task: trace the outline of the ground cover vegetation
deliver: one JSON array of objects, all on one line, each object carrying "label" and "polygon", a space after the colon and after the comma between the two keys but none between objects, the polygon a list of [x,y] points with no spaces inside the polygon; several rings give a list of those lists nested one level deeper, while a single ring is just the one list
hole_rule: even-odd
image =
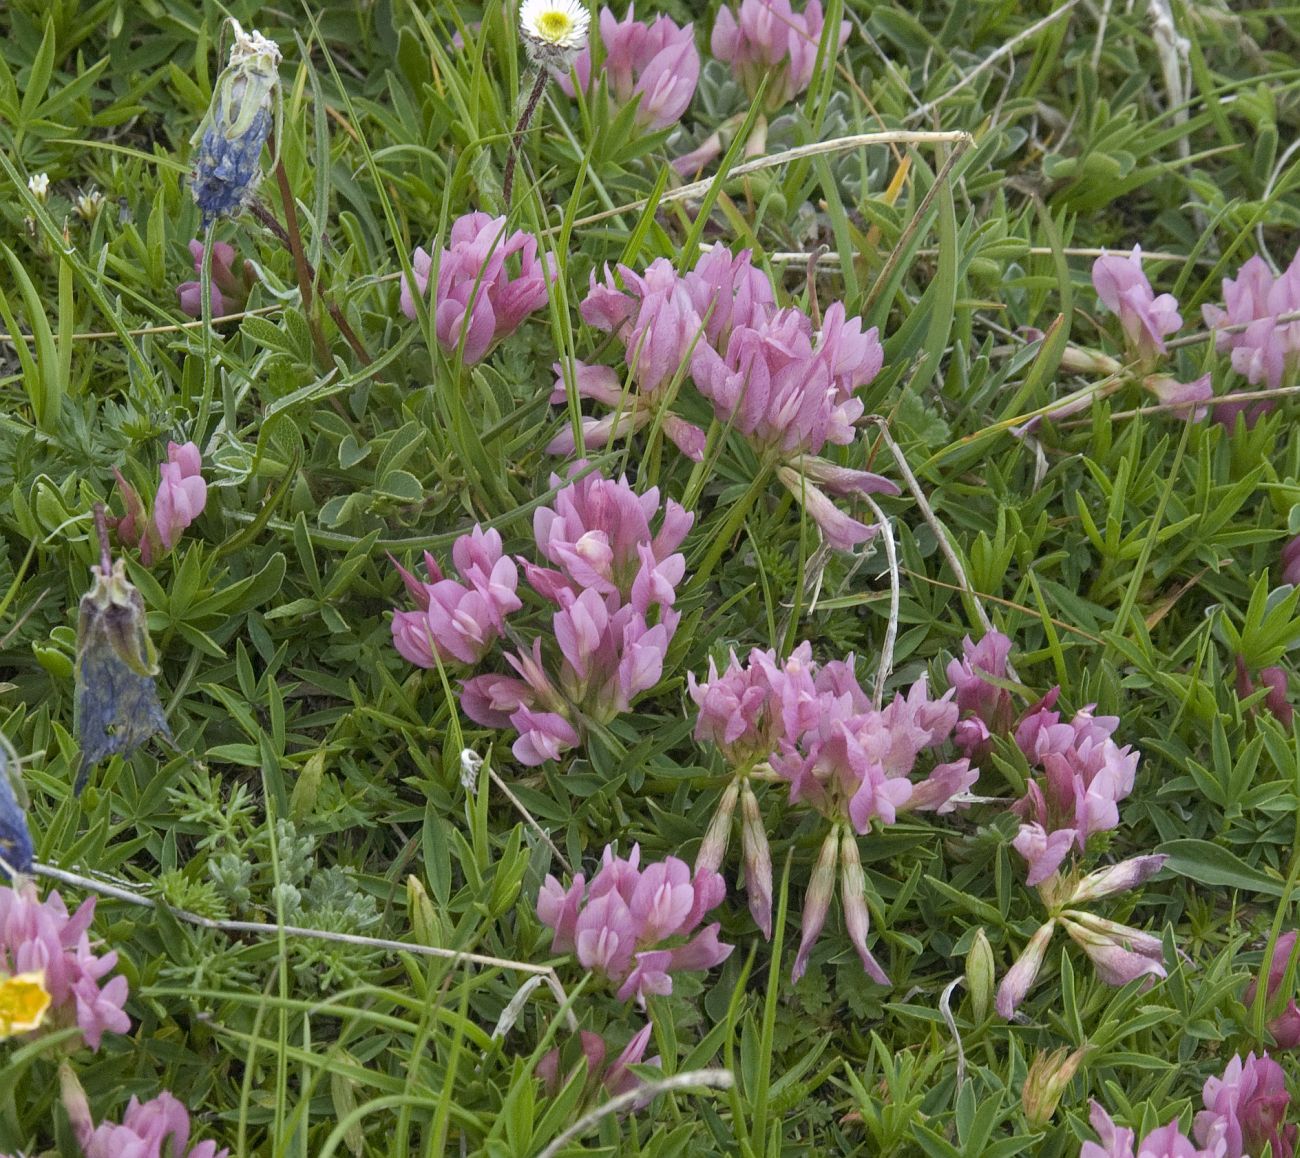
[{"label": "ground cover vegetation", "polygon": [[1295,1149],[1300,763],[1291,655],[1300,643],[1300,257],[1300,8],[1197,0],[1042,4],[752,0],[589,9],[572,0],[487,4],[13,0],[0,56],[0,1155],[740,1154],[1291,1156]]}]

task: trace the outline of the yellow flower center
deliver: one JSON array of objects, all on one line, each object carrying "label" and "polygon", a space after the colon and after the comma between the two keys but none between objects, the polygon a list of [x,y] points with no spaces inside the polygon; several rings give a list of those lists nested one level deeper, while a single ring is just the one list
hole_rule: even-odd
[{"label": "yellow flower center", "polygon": [[43,985],[43,976],[39,973],[26,973],[0,979],[0,1039],[16,1034],[28,1032],[39,1027],[52,998]]},{"label": "yellow flower center", "polygon": [[566,37],[573,27],[573,20],[568,14],[561,11],[552,10],[540,14],[537,20],[537,33],[543,39],[552,43],[558,43]]}]

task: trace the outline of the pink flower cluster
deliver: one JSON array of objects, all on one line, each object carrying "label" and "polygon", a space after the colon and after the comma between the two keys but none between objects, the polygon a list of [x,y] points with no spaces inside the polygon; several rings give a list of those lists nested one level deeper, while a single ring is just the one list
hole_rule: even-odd
[{"label": "pink flower cluster", "polygon": [[172,550],[184,531],[204,510],[208,495],[207,484],[202,475],[201,453],[194,442],[179,444],[169,441],[166,461],[160,465],[160,482],[155,497],[152,519],[147,519],[140,496],[115,467],[115,473],[125,509],[125,515],[117,521],[116,530],[119,541],[126,546],[139,546],[142,564],[149,567],[158,558]]},{"label": "pink flower cluster", "polygon": [[[1105,254],[1095,261],[1092,270],[1093,285],[1102,303],[1120,319],[1129,355],[1136,360],[1143,384],[1164,404],[1203,403],[1212,398],[1211,376],[1207,374],[1189,383],[1181,383],[1166,374],[1151,373],[1167,350],[1164,339],[1182,326],[1177,300],[1170,294],[1156,295],[1142,267],[1141,247],[1136,245],[1128,257]],[[1198,405],[1193,416],[1201,419],[1207,411]]]},{"label": "pink flower cluster", "polygon": [[553,876],[548,875],[536,903],[540,921],[554,930],[553,952],[575,952],[581,964],[618,986],[617,996],[622,1001],[634,996],[643,1002],[647,994],[671,994],[673,972],[708,970],[725,960],[734,948],[718,941],[719,924],[715,922],[696,931],[706,913],[718,905],[726,895],[723,877],[707,870],[694,872],[682,861],[674,857],[639,868],[640,849],[635,844],[628,859],[616,857],[611,846],[605,849],[601,867],[588,885],[579,873],[566,891]]},{"label": "pink flower cluster", "polygon": [[[1300,1013],[1293,990],[1289,995],[1282,993],[1282,987],[1289,964],[1295,952],[1297,932],[1293,930],[1280,935],[1274,946],[1266,981],[1265,996],[1268,1018],[1264,1026],[1280,1049],[1293,1049],[1300,1045]],[[1243,997],[1244,1004],[1249,1008],[1257,998],[1258,978],[1251,981]]]},{"label": "pink flower cluster", "polygon": [[451,555],[462,581],[445,578],[432,555],[425,551],[425,566],[430,582],[424,582],[396,563],[407,589],[421,610],[395,612],[392,624],[393,641],[398,652],[415,665],[431,669],[439,662],[478,663],[504,633],[506,616],[523,606],[516,594],[518,571],[515,561],[503,555],[501,535],[494,529],[485,532],[477,524],[471,533],[456,539]]},{"label": "pink flower cluster", "polygon": [[1084,853],[1089,836],[1118,826],[1118,803],[1131,793],[1140,755],[1130,746],[1120,747],[1111,739],[1119,723],[1118,717],[1094,717],[1087,706],[1066,724],[1052,708],[1060,692],[1056,687],[1016,724],[1013,702],[1007,690],[998,683],[1007,681],[1011,641],[1000,632],[989,631],[977,645],[965,637],[962,658],[948,663],[947,675],[963,718],[955,730],[959,748],[973,756],[986,752],[991,734],[1013,734],[1031,769],[1043,774],[1028,783],[1025,797],[1013,807],[1025,820],[1012,844],[1028,864],[1027,884],[1035,887],[1055,875],[1072,849]]},{"label": "pink flower cluster", "polygon": [[96,1126],[84,1093],[72,1072],[65,1068],[62,1073],[62,1097],[74,1132],[85,1158],[227,1158],[229,1149],[217,1150],[215,1141],[206,1141],[190,1146],[190,1116],[184,1105],[167,1090],[143,1104],[132,1096],[121,1124],[105,1121]]},{"label": "pink flower cluster", "polygon": [[[1250,1052],[1244,1060],[1237,1054],[1228,1064],[1222,1076],[1208,1078],[1203,1087],[1203,1110],[1195,1116],[1192,1139],[1181,1131],[1176,1120],[1148,1133],[1137,1146],[1136,1158],[1247,1158],[1261,1153],[1267,1144],[1274,1158],[1293,1158],[1297,1127],[1285,1122],[1290,1100],[1282,1068],[1265,1054],[1258,1057]],[[1117,1126],[1101,1105],[1091,1102],[1090,1121],[1101,1143],[1085,1142],[1080,1149],[1080,1158],[1135,1158],[1134,1130]]]},{"label": "pink flower cluster", "polygon": [[1276,389],[1300,367],[1300,318],[1282,321],[1284,315],[1300,312],[1300,251],[1296,252],[1288,268],[1280,275],[1273,275],[1261,257],[1254,256],[1243,264],[1236,279],[1223,279],[1224,307],[1206,304],[1201,309],[1206,324],[1218,332],[1230,327],[1245,327],[1235,332],[1216,333],[1216,347],[1221,352],[1230,352],[1232,367],[1253,385]]},{"label": "pink flower cluster", "polygon": [[[218,318],[242,310],[246,304],[253,278],[251,263],[246,263],[238,274],[235,270],[236,250],[225,242],[214,242],[211,266],[211,308],[213,317]],[[202,312],[202,289],[200,281],[186,281],[177,286],[180,309],[189,317],[199,318]],[[202,242],[191,239],[189,247],[196,274],[201,276],[205,249]]]},{"label": "pink flower cluster", "polygon": [[[653,1026],[648,1023],[633,1036],[612,1063],[608,1062],[608,1045],[601,1035],[585,1030],[578,1031],[581,1054],[587,1065],[587,1089],[589,1094],[597,1084],[611,1097],[636,1089],[640,1082],[628,1067],[642,1063],[651,1038]],[[561,1073],[561,1050],[557,1047],[547,1052],[538,1063],[535,1071],[549,1097],[558,1094],[571,1075]],[[659,1066],[662,1060],[657,1056],[643,1062],[649,1066]]]},{"label": "pink flower cluster", "polygon": [[[460,704],[471,719],[489,728],[515,728],[514,756],[523,764],[538,765],[580,744],[579,727],[584,720],[607,723],[660,681],[665,657],[680,616],[672,607],[685,570],[685,557],[677,550],[694,519],[676,502],[666,502],[658,532],[650,528],[661,507],[657,487],[639,496],[627,482],[589,473],[566,486],[554,475],[555,505],[536,510],[533,533],[539,554],[551,567],[522,560],[527,582],[540,597],[555,605],[551,637],[557,656],[549,656],[539,636],[530,648],[504,656],[516,675],[483,674],[464,681]],[[453,557],[461,580],[443,578],[436,562],[426,553],[427,584],[402,569],[405,584],[421,610],[394,612],[393,636],[396,649],[411,662],[430,668],[438,658],[472,665],[484,660],[504,631],[506,615],[519,608],[516,562],[503,555],[499,534],[477,528],[454,544]]]},{"label": "pink flower cluster", "polygon": [[[818,525],[831,546],[847,550],[871,537],[877,528],[859,522],[835,506],[821,488],[838,495],[899,493],[895,484],[873,473],[841,467],[819,456],[825,445],[853,443],[864,403],[853,395],[880,371],[884,353],[875,327],[864,332],[860,318],[847,318],[842,303],[832,304],[817,331],[809,315],[795,308],[777,310],[772,287],[746,251],[734,257],[724,249],[710,249],[687,275],[679,276],[667,259],[655,259],[642,276],[621,265],[622,290],[607,269],[603,284],[594,277],[579,312],[594,328],[616,335],[623,345],[635,392],[623,390],[613,368],[576,363],[574,370],[577,392],[615,411],[610,417],[583,421],[584,442],[600,447],[620,433],[637,430],[655,421],[690,459],[702,460],[705,433],[668,409],[668,396],[685,368],[721,423],[746,437]],[[572,432],[564,432],[549,445],[553,453],[568,453],[575,447]],[[567,386],[559,376],[551,401],[564,402]]]},{"label": "pink flower cluster", "polygon": [[1049,908],[1050,918],[1039,927],[998,987],[995,1005],[1000,1016],[1010,1019],[1031,988],[1045,960],[1046,953],[1058,923],[1091,961],[1103,983],[1119,987],[1141,977],[1165,978],[1161,938],[1069,906],[1100,900],[1136,888],[1161,869],[1167,857],[1161,854],[1136,857],[1077,878],[1054,879],[1039,890]]},{"label": "pink flower cluster", "polygon": [[[707,683],[687,682],[700,711],[695,736],[714,742],[739,769],[748,812],[758,813],[745,774],[764,751],[774,771],[788,783],[791,802],[805,802],[833,821],[809,886],[803,916],[803,935],[794,966],[794,979],[801,977],[829,910],[838,869],[847,930],[866,971],[883,985],[889,979],[868,948],[869,919],[865,896],[866,884],[855,835],[868,832],[875,820],[891,825],[902,808],[948,812],[979,775],[967,758],[937,763],[922,780],[911,779],[921,753],[943,746],[950,739],[959,715],[951,693],[932,701],[924,679],[882,709],[874,707],[856,679],[853,658],[818,666],[812,663],[810,643],[803,643],[782,665],[773,652],[754,651],[743,668],[733,655],[723,675],[711,664]],[[766,935],[771,931],[771,865],[765,835],[747,816],[744,824],[746,884],[754,917]],[[722,860],[734,797],[729,789],[702,846],[699,863],[714,866]]]},{"label": "pink flower cluster", "polygon": [[[750,97],[755,97],[764,77],[769,78],[764,100],[767,111],[774,111],[805,90],[811,81],[824,25],[824,16],[819,0],[810,0],[802,13],[795,13],[789,0],[743,0],[737,13],[724,6],[719,10],[712,33],[711,48],[714,56],[729,63]],[[850,29],[849,21],[842,21],[838,39],[829,46],[828,59],[833,59],[848,40]]]},{"label": "pink flower cluster", "polygon": [[34,882],[26,881],[16,887],[0,886],[0,974],[40,972],[51,999],[51,1020],[58,1025],[77,1025],[90,1049],[98,1050],[104,1031],[126,1033],[131,1024],[123,1009],[129,988],[125,977],[115,976],[101,986],[100,980],[117,965],[117,953],[111,951],[99,957],[92,951],[88,933],[95,909],[95,898],[88,898],[71,917],[59,893],[52,891],[44,901],[38,899]]},{"label": "pink flower cluster", "polygon": [[1129,746],[1121,748],[1111,739],[1120,722],[1117,717],[1092,717],[1090,707],[1082,710],[1067,724],[1046,704],[1027,716],[1016,730],[1015,739],[1032,767],[1042,771],[1042,778],[1029,781],[1025,797],[1016,808],[1026,819],[1013,843],[1029,865],[1027,885],[1038,885],[1057,871],[1071,850],[1085,851],[1088,838],[1094,833],[1111,829],[1119,824],[1118,803],[1131,793],[1140,754]]},{"label": "pink flower cluster", "polygon": [[1014,723],[1015,709],[1009,692],[994,681],[1006,681],[1008,677],[1007,663],[1012,645],[1008,637],[997,631],[989,631],[975,644],[968,635],[963,640],[962,657],[947,664],[946,674],[962,717],[956,727],[954,735],[958,747],[974,760],[987,751],[991,735],[1009,733]]},{"label": "pink flower cluster", "polygon": [[[660,14],[651,25],[636,21],[633,4],[624,20],[619,21],[607,6],[600,9],[599,30],[604,55],[598,75],[605,77],[611,99],[621,106],[637,101],[636,122],[656,132],[676,124],[688,108],[698,83],[701,65],[692,23],[682,27],[668,17]],[[572,65],[580,90],[591,91],[593,73],[591,44],[587,44]],[[577,90],[568,74],[556,74],[560,88],[572,98]]]},{"label": "pink flower cluster", "polygon": [[[506,235],[506,219],[477,211],[458,218],[450,229],[450,247],[440,252],[434,307],[434,326],[437,340],[449,356],[461,348],[463,364],[473,364],[483,359],[498,340],[516,330],[527,316],[547,303],[549,285],[557,277],[553,254],[539,256],[537,239],[520,231]],[[421,247],[412,255],[415,291],[403,274],[401,281],[401,309],[408,318],[417,318],[415,295],[426,295],[433,268],[433,257]]]}]

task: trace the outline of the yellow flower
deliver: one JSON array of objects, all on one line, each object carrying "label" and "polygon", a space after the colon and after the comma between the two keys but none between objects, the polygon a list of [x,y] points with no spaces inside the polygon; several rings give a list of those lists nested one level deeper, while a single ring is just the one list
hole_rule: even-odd
[{"label": "yellow flower", "polygon": [[41,1025],[51,1000],[51,996],[44,986],[42,972],[28,972],[0,979],[0,1039],[35,1030]]}]

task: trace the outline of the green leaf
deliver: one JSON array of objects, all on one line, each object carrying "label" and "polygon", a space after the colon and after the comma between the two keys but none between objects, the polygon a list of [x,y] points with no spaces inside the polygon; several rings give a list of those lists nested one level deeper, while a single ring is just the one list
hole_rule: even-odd
[{"label": "green leaf", "polygon": [[1208,841],[1190,838],[1166,841],[1156,850],[1169,858],[1164,867],[1169,870],[1205,885],[1243,889],[1280,897],[1283,891],[1283,883],[1248,865],[1233,853]]}]

